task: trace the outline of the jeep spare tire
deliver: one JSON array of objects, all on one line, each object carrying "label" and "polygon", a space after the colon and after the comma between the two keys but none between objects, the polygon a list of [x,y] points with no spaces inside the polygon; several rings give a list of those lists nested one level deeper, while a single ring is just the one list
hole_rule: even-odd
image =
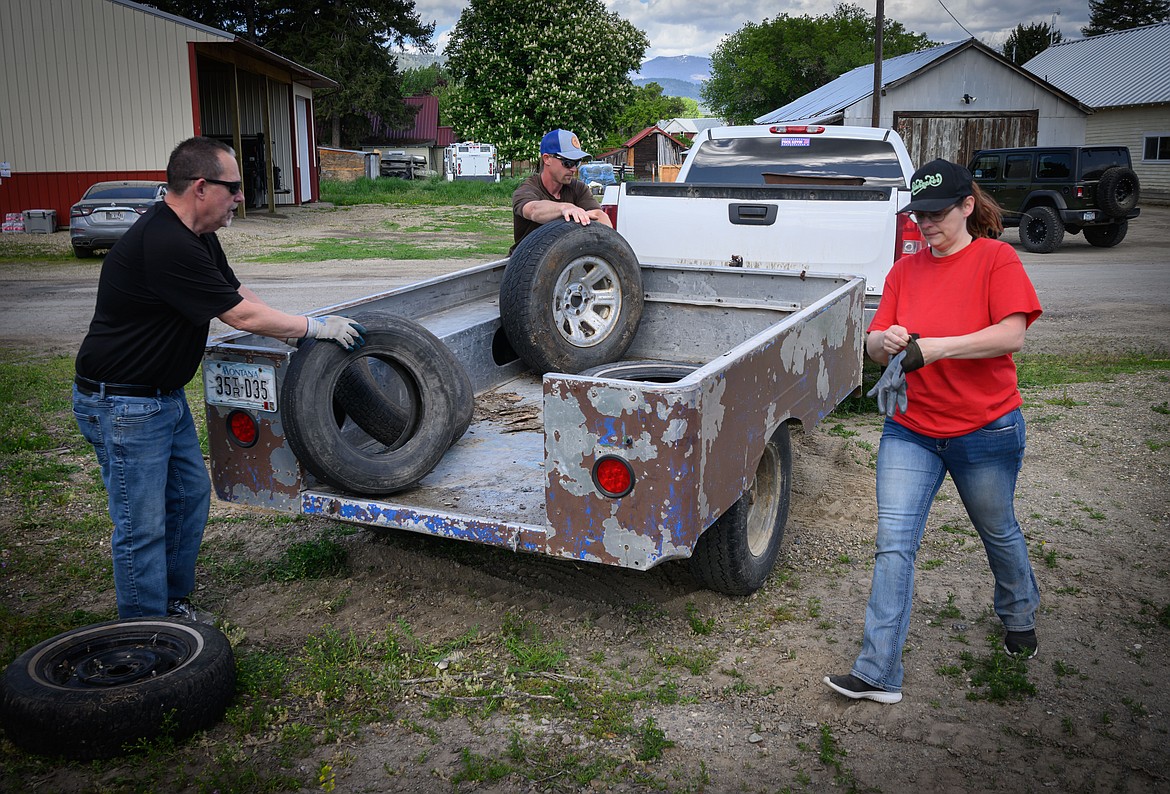
[{"label": "jeep spare tire", "polygon": [[1124,217],[1137,206],[1140,196],[1140,184],[1136,173],[1128,167],[1116,166],[1106,170],[1097,185],[1097,203],[1107,215],[1119,218]]},{"label": "jeep spare tire", "polygon": [[559,219],[542,225],[531,233],[514,249],[504,274],[500,292],[500,309],[503,328],[511,346],[528,367],[539,374],[551,371],[572,373],[620,359],[633,341],[642,315],[643,295],[640,269],[631,246],[616,231],[595,221],[586,226]]},{"label": "jeep spare tire", "polygon": [[[291,358],[282,388],[286,434],[289,444],[304,468],[321,481],[343,490],[366,495],[381,495],[401,490],[418,482],[432,470],[457,437],[456,432],[473,410],[472,389],[465,369],[438,338],[413,320],[377,312],[368,312],[352,317],[366,328],[365,345],[350,352],[329,341],[307,340]],[[379,383],[367,399],[392,401],[391,407],[382,411],[389,423],[381,439],[354,427],[337,392],[345,371],[354,365],[367,366]],[[372,409],[362,422],[376,421],[379,411]],[[341,406],[340,417],[334,406]]]},{"label": "jeep spare tire", "polygon": [[233,652],[226,637],[211,625],[160,618],[136,618],[93,624],[60,634],[27,650],[8,666],[0,683],[0,721],[10,742],[31,753],[86,760],[114,757],[135,748],[140,742],[166,738],[180,741],[219,722],[235,693],[236,671]]}]

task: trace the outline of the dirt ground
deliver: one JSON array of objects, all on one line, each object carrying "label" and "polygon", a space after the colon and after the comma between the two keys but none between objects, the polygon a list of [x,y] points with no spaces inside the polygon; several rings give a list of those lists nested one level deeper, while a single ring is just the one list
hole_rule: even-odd
[{"label": "dirt ground", "polygon": [[[246,632],[245,642],[294,647],[323,626],[377,634],[400,619],[431,642],[499,630],[505,613],[519,614],[564,645],[568,675],[587,671],[601,650],[608,666],[664,679],[661,648],[716,659],[703,674],[669,671],[682,699],[676,704],[635,703],[639,722],[651,716],[674,746],[649,767],[630,758],[627,776],[609,790],[744,792],[823,790],[970,792],[1170,792],[1170,498],[1170,378],[1165,370],[1117,376],[1113,381],[1025,390],[1028,448],[1016,502],[1044,599],[1038,621],[1040,653],[1026,668],[1035,694],[999,702],[979,698],[978,668],[964,669],[964,658],[986,659],[1000,642],[1000,627],[991,610],[992,587],[984,553],[949,480],[936,503],[919,559],[915,605],[906,652],[905,699],[895,706],[846,701],[823,686],[822,675],[847,672],[859,645],[871,572],[875,515],[873,462],[881,429],[877,417],[831,417],[818,428],[794,436],[794,496],[782,554],[769,585],[746,600],[700,590],[682,562],[639,572],[518,555],[405,533],[359,532],[344,538],[353,570],[349,579],[256,585],[240,591],[206,589],[198,595],[215,614]],[[579,752],[625,752],[586,735],[587,713],[561,723],[527,717],[523,708],[482,720],[428,720],[422,697],[408,697],[390,708],[397,718],[369,728],[340,748],[321,749],[300,767],[309,781],[320,759],[344,749],[347,762],[336,767],[336,790],[345,792],[574,790],[564,777],[534,782],[519,778],[452,786],[462,747],[486,756],[505,755],[510,736],[553,737]],[[1162,223],[1139,243],[1149,248],[1138,276],[1163,289],[1162,310],[1128,321],[1124,305],[1106,317],[1126,349],[1140,346],[1166,357],[1170,210],[1155,211]],[[240,222],[222,237],[232,258],[286,239],[353,229],[369,209]],[[306,521],[287,529],[228,504],[213,508],[240,520],[209,526],[207,542],[237,542],[261,558],[319,529]],[[1036,348],[1051,353],[1078,352],[1091,324],[1104,319],[1071,299],[1052,303],[1041,294],[1049,313],[1036,324]],[[361,263],[362,275],[411,280],[452,267],[452,262],[401,264]],[[1066,260],[1096,272],[1114,251],[1091,250],[1075,239]],[[37,782],[33,790],[101,789],[101,783],[62,773]],[[238,269],[277,288],[293,277],[246,263]],[[712,622],[710,634],[697,634],[688,618],[695,613]],[[406,725],[425,723],[439,740]],[[53,339],[67,348],[72,329]],[[1061,333],[1042,329],[1051,316]],[[271,302],[296,311],[295,300]],[[836,748],[825,752],[826,731]]]}]

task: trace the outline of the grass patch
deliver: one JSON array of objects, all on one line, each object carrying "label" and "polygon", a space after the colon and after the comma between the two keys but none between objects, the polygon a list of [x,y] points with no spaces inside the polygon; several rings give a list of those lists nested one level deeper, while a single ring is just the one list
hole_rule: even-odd
[{"label": "grass patch", "polygon": [[977,658],[970,652],[963,652],[960,656],[963,668],[968,672],[972,686],[979,689],[967,693],[967,699],[995,702],[1003,702],[1020,699],[1036,694],[1036,687],[1027,679],[1027,664],[1024,659],[1014,657],[999,649],[994,649],[988,656]]},{"label": "grass patch", "polygon": [[447,182],[442,176],[419,180],[405,180],[393,178],[362,178],[352,182],[322,180],[320,187],[321,200],[341,206],[365,204],[380,204],[404,206],[487,206],[510,207],[513,190],[524,180],[520,178],[502,178],[500,182],[455,181]]},{"label": "grass patch", "polygon": [[327,238],[291,244],[284,250],[249,258],[248,261],[267,263],[312,262],[331,260],[355,260],[378,259],[403,260],[425,260],[485,257],[501,257],[506,255],[511,243],[511,230],[506,234],[500,233],[493,235],[496,239],[456,246],[451,245],[425,246],[417,243],[387,240]]},{"label": "grass patch", "polygon": [[1047,354],[1020,354],[1014,357],[1021,388],[1044,387],[1086,382],[1107,382],[1117,375],[1154,370],[1170,370],[1170,360],[1135,354],[1058,356]]},{"label": "grass patch", "polygon": [[[35,263],[46,264],[78,262],[68,242],[68,233],[45,235],[7,234],[0,235],[0,264],[11,263]],[[56,239],[60,234],[61,242]]]}]

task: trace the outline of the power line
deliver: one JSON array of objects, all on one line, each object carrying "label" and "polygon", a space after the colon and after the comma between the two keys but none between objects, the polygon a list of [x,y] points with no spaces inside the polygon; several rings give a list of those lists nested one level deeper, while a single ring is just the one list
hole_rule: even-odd
[{"label": "power line", "polygon": [[974,38],[974,35],[964,26],[962,24],[946,6],[942,0],[938,0],[939,4],[956,23],[961,28],[967,33],[969,37]]}]

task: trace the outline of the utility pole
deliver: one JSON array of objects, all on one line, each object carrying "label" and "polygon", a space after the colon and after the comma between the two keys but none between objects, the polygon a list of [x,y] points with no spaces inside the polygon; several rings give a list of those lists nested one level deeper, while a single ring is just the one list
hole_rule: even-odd
[{"label": "utility pole", "polygon": [[875,128],[880,127],[882,76],[882,59],[884,24],[884,0],[876,0],[875,27],[874,57],[873,72],[874,76],[871,106],[872,110],[871,119],[871,126]]}]

